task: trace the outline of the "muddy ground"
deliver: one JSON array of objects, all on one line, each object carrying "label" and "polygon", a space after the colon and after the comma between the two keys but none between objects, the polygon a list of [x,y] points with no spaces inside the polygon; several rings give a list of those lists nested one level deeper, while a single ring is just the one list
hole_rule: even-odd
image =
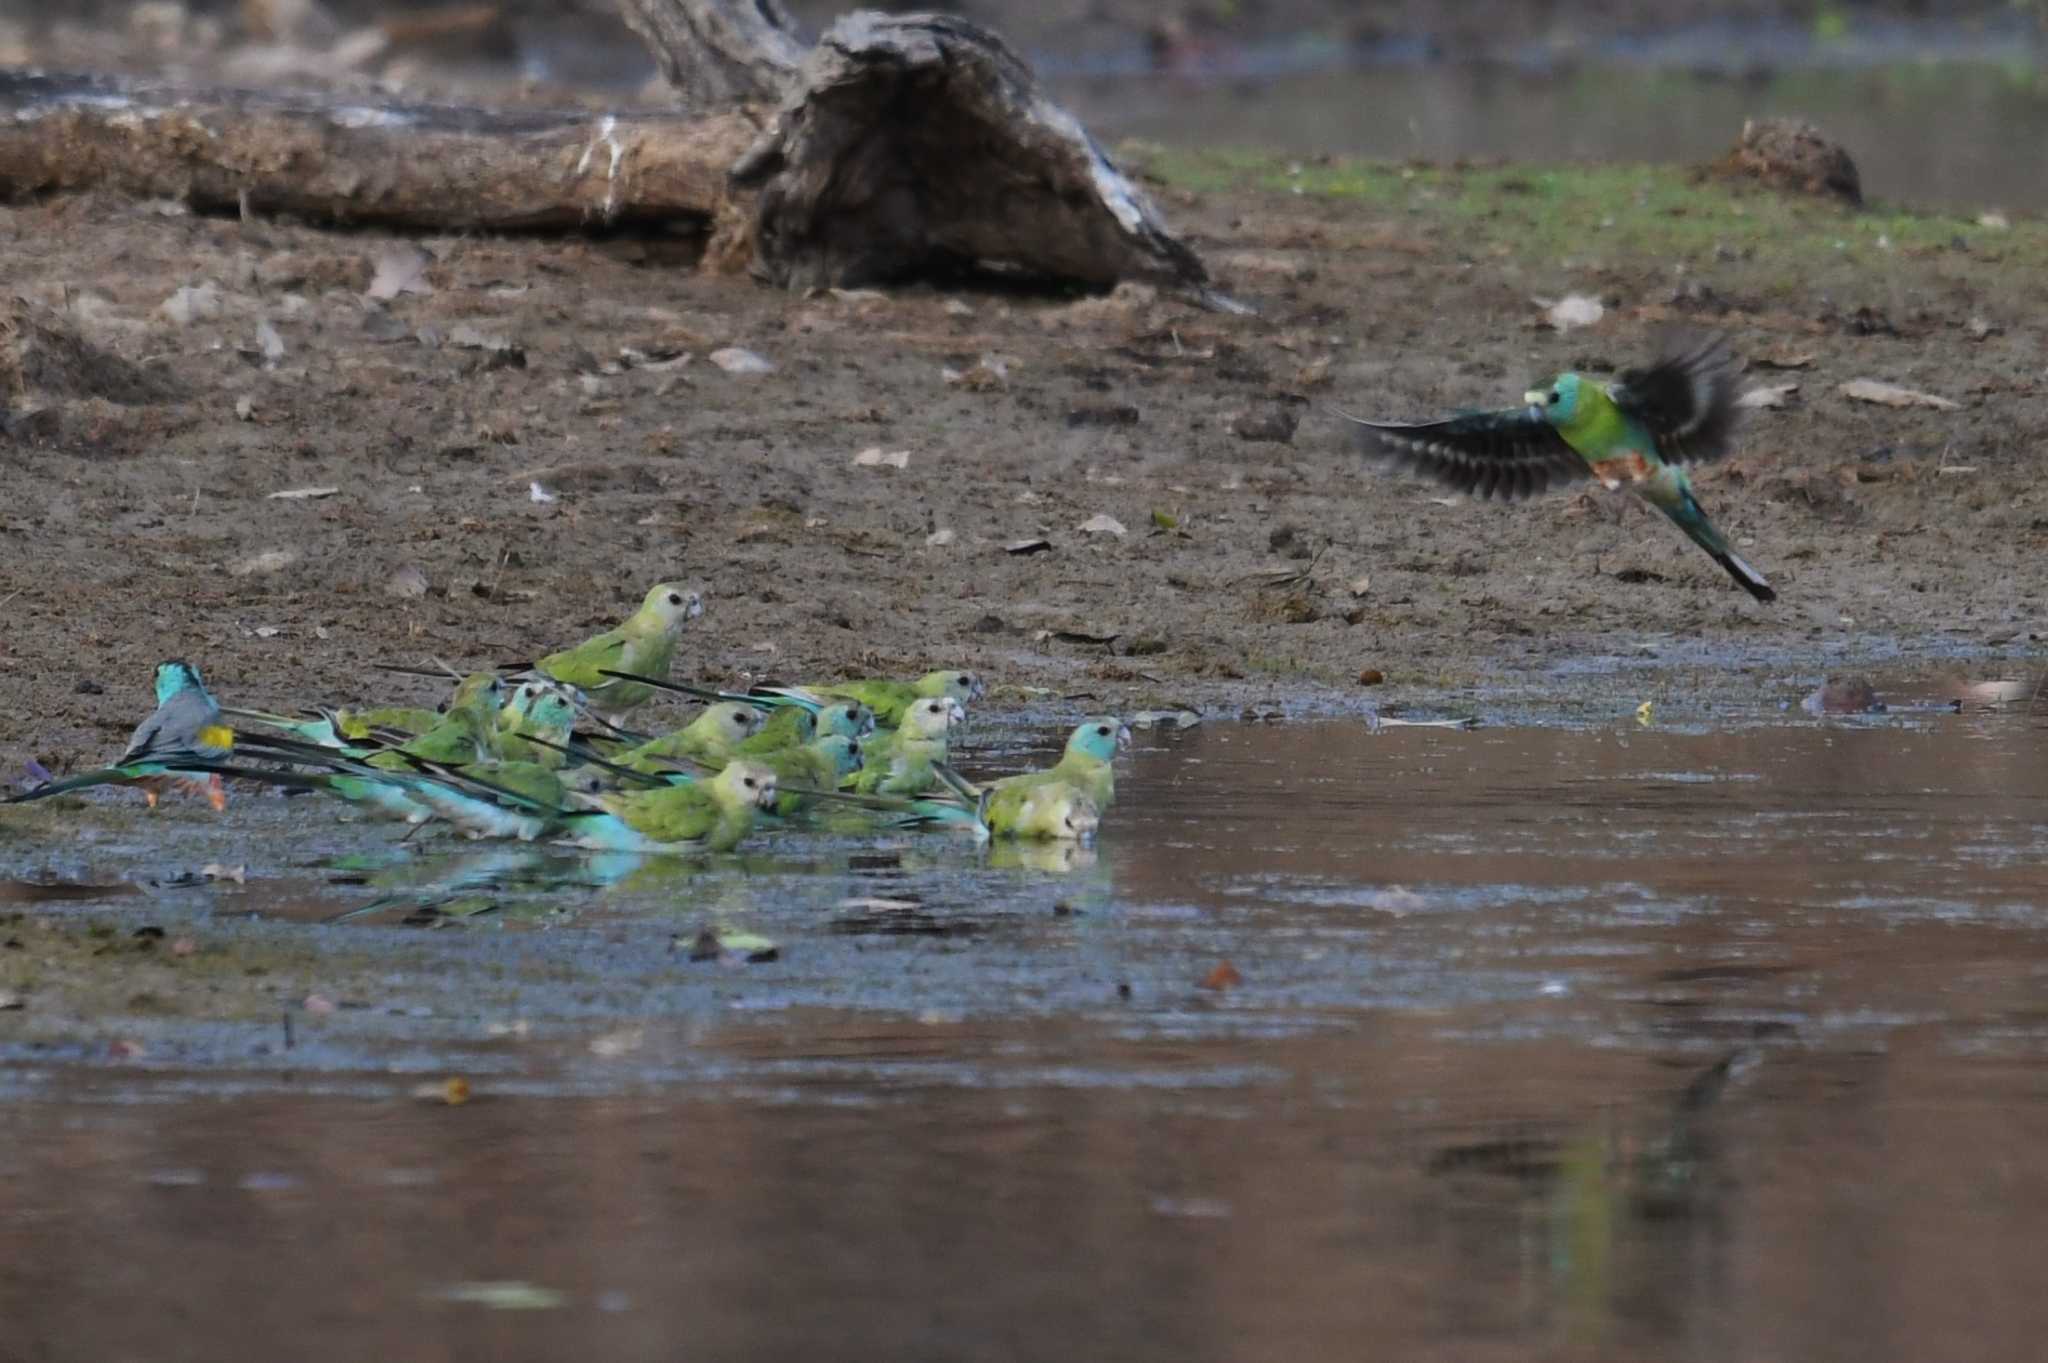
[{"label": "muddy ground", "polygon": [[[363,297],[395,237],[200,217],[115,197],[74,197],[0,207],[10,293],[122,364],[18,380],[0,504],[0,754],[68,766],[112,749],[143,712],[155,660],[192,656],[226,697],[263,705],[416,693],[368,665],[440,658],[460,669],[524,659],[607,626],[662,577],[700,584],[708,601],[676,671],[718,683],[972,665],[997,680],[999,700],[1086,695],[1119,707],[1175,697],[1228,706],[1269,694],[1442,707],[1508,683],[1572,693],[1586,656],[1695,664],[1686,684],[1774,707],[1831,668],[1895,654],[2025,656],[2047,628],[2048,500],[2040,486],[2044,228],[1812,205],[1663,170],[1286,165],[1127,148],[1179,225],[1256,316],[1233,318],[1130,286],[1109,297],[1044,296],[973,287],[798,297],[690,268],[659,242],[540,239],[427,239],[422,294]],[[1672,319],[1727,328],[1764,385],[1797,385],[1782,408],[1753,412],[1734,457],[1700,474],[1702,498],[1782,596],[1757,606],[1665,524],[1618,496],[1567,493],[1512,507],[1445,498],[1438,487],[1368,469],[1327,406],[1401,418],[1515,401],[1531,379],[1562,367],[1626,365]],[[1960,405],[1894,409],[1849,400],[1838,385],[1865,376],[1927,391]],[[1540,304],[1572,290],[1605,300],[1601,322],[1563,335],[1539,326]],[[773,373],[730,374],[708,357],[727,346],[756,351]]]}]

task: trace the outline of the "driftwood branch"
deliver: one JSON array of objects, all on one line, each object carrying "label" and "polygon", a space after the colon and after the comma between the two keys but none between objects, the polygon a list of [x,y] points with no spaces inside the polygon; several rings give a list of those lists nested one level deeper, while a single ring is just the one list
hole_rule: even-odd
[{"label": "driftwood branch", "polygon": [[795,78],[807,50],[779,0],[618,0],[621,17],[652,51],[666,79],[685,107],[696,108],[746,102],[773,103],[781,98]]},{"label": "driftwood branch", "polygon": [[287,214],[322,223],[380,225],[411,229],[560,230],[626,223],[711,222],[731,200],[725,171],[759,131],[741,110],[702,115],[621,116],[387,105],[232,91],[190,91],[96,78],[0,73],[0,192],[16,196],[95,188],[184,201],[201,210]]}]

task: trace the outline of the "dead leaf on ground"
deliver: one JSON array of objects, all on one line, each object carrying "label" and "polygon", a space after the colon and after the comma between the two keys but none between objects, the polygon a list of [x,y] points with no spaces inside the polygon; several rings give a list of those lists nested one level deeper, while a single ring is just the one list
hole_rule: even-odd
[{"label": "dead leaf on ground", "polygon": [[909,450],[886,451],[879,446],[863,449],[854,456],[852,463],[859,467],[885,467],[899,469],[906,469],[910,458]]},{"label": "dead leaf on ground", "polygon": [[727,347],[712,352],[708,357],[711,363],[728,373],[743,376],[767,375],[776,371],[775,364],[755,352],[739,347]]},{"label": "dead leaf on ground", "polygon": [[984,354],[976,363],[963,369],[943,367],[941,371],[942,380],[948,385],[975,392],[986,391],[1007,386],[1011,362],[1005,357],[993,354]]},{"label": "dead leaf on ground", "polygon": [[373,277],[365,293],[366,297],[381,301],[392,300],[404,294],[431,295],[434,287],[425,280],[425,272],[433,259],[426,251],[407,243],[395,243],[379,252],[373,266]]},{"label": "dead leaf on ground", "polygon": [[1216,965],[1198,984],[1200,988],[1217,991],[1223,991],[1243,983],[1243,977],[1230,961],[1224,960]]},{"label": "dead leaf on ground", "polygon": [[1742,393],[1736,400],[1736,407],[1751,409],[1772,409],[1785,407],[1799,391],[1800,385],[1793,383],[1780,385],[1753,387]]},{"label": "dead leaf on ground", "polygon": [[1582,294],[1570,294],[1554,301],[1538,298],[1532,301],[1546,310],[1538,324],[1563,332],[1597,323],[1605,316],[1605,307],[1598,298]]},{"label": "dead leaf on ground", "polygon": [[1126,527],[1113,517],[1104,513],[1093,516],[1076,528],[1083,533],[1098,534],[1107,533],[1121,538],[1127,534]]},{"label": "dead leaf on ground", "polygon": [[1897,408],[1921,407],[1944,411],[1960,409],[1961,404],[1940,396],[1873,379],[1855,379],[1840,385],[1839,392],[1849,399]]}]

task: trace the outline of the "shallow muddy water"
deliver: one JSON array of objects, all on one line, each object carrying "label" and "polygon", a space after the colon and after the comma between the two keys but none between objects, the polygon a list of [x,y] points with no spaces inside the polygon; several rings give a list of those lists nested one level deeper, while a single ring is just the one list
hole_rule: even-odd
[{"label": "shallow muddy water", "polygon": [[[34,903],[25,912],[262,946],[287,939],[370,961],[322,1012],[221,1022],[132,1015],[66,1036],[28,1007],[0,1014],[0,1312],[18,1357],[218,1358],[225,1312],[242,1347],[306,1357],[781,1357],[2024,1358],[2048,1323],[2035,1260],[2048,1209],[2048,729],[2037,716],[1940,714],[1696,730],[1637,725],[1369,731],[1355,720],[1208,727],[1141,736],[1096,849],[990,858],[941,839],[768,837],[739,862],[611,864],[489,848],[395,853],[387,829],[337,826],[324,806],[251,797],[217,822],[182,808],[160,823],[94,824],[67,846],[11,854],[12,870],[99,882],[167,880],[157,842],[172,830],[178,866],[236,857],[247,882]],[[752,966],[687,960],[703,923],[773,937],[780,958]],[[986,733],[980,768],[1023,761],[1052,734]],[[474,1086],[462,1107],[417,1096],[453,1072]],[[317,920],[386,898],[390,908],[332,925]]]}]

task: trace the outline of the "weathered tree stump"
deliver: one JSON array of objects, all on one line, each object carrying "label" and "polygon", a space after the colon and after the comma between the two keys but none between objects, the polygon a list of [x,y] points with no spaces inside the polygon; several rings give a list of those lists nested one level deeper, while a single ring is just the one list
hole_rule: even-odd
[{"label": "weathered tree stump", "polygon": [[840,20],[809,54],[768,130],[734,169],[735,181],[762,189],[756,217],[759,272],[792,287],[889,281],[976,263],[1101,285],[1133,277],[1200,288],[1207,276],[1195,254],[1170,233],[1148,199],[1111,164],[1074,118],[1042,95],[1029,70],[993,33],[950,16],[856,13]]}]

